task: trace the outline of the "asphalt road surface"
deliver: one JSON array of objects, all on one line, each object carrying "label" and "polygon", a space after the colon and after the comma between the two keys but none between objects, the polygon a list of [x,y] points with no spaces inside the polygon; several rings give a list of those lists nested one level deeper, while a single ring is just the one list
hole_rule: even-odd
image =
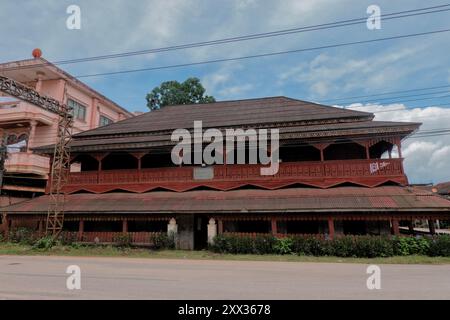
[{"label": "asphalt road surface", "polygon": [[[0,256],[0,299],[188,299],[348,299],[450,299],[450,265],[381,265],[381,290],[368,290],[367,285],[367,265],[359,264],[344,264],[277,262],[173,260],[115,258],[40,257],[39,257]],[[81,290],[68,290],[66,283],[69,276],[66,271],[70,265],[79,265],[81,272]]]}]

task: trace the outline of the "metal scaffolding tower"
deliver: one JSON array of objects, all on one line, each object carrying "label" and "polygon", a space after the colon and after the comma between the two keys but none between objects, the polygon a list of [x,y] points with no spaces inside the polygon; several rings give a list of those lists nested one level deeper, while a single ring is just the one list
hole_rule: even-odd
[{"label": "metal scaffolding tower", "polygon": [[[8,95],[30,103],[48,111],[55,113],[59,115],[58,128],[58,139],[55,145],[54,154],[52,159],[50,181],[50,202],[48,210],[46,229],[47,234],[57,237],[62,230],[64,221],[64,209],[65,195],[63,191],[63,187],[67,181],[70,170],[70,149],[69,145],[71,138],[71,134],[73,122],[72,110],[66,105],[52,98],[40,94],[33,89],[4,76],[0,76],[0,91]],[[0,173],[0,180],[4,172],[4,165]],[[4,160],[2,156],[0,163]]]}]

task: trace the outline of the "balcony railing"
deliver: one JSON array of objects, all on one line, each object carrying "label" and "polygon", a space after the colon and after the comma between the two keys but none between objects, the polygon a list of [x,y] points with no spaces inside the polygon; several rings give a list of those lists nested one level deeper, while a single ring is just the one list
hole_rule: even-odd
[{"label": "balcony railing", "polygon": [[280,163],[278,174],[267,176],[262,176],[260,170],[262,165],[219,165],[205,168],[195,167],[184,167],[162,168],[99,171],[79,172],[70,174],[68,186],[111,185],[119,185],[154,184],[161,183],[167,185],[167,183],[194,183],[250,181],[274,181],[295,180],[300,183],[304,180],[324,180],[328,179],[337,180],[348,180],[352,178],[366,180],[376,178],[404,177],[402,159],[371,159],[367,160],[349,160],[314,162],[292,162]]}]

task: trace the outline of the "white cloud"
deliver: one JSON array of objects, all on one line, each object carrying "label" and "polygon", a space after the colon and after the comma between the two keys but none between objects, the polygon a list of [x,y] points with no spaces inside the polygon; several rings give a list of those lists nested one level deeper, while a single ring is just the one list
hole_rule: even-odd
[{"label": "white cloud", "polygon": [[408,108],[403,104],[379,105],[370,105],[354,104],[347,107],[351,109],[363,111],[374,112],[376,116],[374,121],[397,121],[418,122],[422,123],[420,130],[416,133],[417,139],[414,135],[404,141],[403,146],[403,156],[405,159],[405,170],[411,183],[428,183],[432,182],[436,183],[450,180],[450,135],[420,136],[422,132],[437,129],[449,128],[450,118],[450,109],[439,107],[413,108]]},{"label": "white cloud", "polygon": [[[368,88],[374,90],[392,85],[411,74],[417,71],[418,66],[408,63],[410,59],[414,59],[418,52],[425,50],[426,46],[423,45],[412,48],[390,49],[382,54],[378,53],[368,57],[346,59],[341,56],[333,56],[323,53],[319,54],[313,59],[309,63],[303,62],[281,73],[278,77],[278,85],[283,85],[288,81],[294,81],[308,86],[309,90],[314,96],[323,97],[331,93],[342,92],[347,92],[353,90],[364,90]],[[421,64],[420,68],[424,68]]]}]

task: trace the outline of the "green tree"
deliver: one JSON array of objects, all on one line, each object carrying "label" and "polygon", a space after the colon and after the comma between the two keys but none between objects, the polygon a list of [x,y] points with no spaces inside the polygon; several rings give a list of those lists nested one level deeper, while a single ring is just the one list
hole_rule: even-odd
[{"label": "green tree", "polygon": [[198,78],[188,78],[187,80],[181,83],[177,81],[170,81],[164,82],[158,87],[156,87],[146,96],[147,104],[150,110],[154,110],[159,109],[165,106],[172,105],[198,104],[215,102],[215,98],[211,96],[205,95],[206,90],[205,89]]}]

